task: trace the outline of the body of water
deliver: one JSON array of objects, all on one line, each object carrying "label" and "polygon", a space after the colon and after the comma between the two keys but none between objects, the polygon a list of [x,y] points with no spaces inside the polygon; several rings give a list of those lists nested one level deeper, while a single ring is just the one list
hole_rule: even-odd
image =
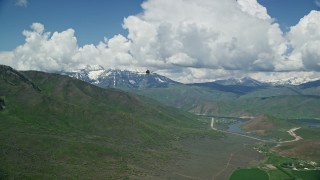
[{"label": "body of water", "polygon": [[227,130],[230,132],[245,134],[246,132],[241,129],[241,125],[245,123],[246,122],[245,120],[241,120],[237,119],[237,121],[229,125]]}]

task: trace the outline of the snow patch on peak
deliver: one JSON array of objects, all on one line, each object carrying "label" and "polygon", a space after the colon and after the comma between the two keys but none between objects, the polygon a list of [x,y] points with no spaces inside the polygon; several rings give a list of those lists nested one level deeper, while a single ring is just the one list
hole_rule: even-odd
[{"label": "snow patch on peak", "polygon": [[104,71],[102,75],[106,77],[107,76],[112,75],[114,73],[110,70],[106,71]]},{"label": "snow patch on peak", "polygon": [[65,74],[78,79],[97,85],[101,87],[124,88],[124,87],[129,88],[141,88],[146,87],[144,88],[159,87],[165,87],[170,84],[178,83],[169,79],[165,77],[155,74],[138,73],[136,72],[126,70],[114,69],[105,69],[99,65],[89,65],[82,68],[83,69],[74,70],[65,73]]},{"label": "snow patch on peak", "polygon": [[270,80],[268,82],[274,85],[298,85],[308,82],[316,80],[317,79],[313,79],[304,77],[293,77],[285,79],[278,80],[280,79]]},{"label": "snow patch on peak", "polygon": [[164,81],[158,77],[155,78],[160,82],[163,83],[166,81]]},{"label": "snow patch on peak", "polygon": [[105,70],[96,70],[88,72],[88,77],[92,80],[97,80],[100,76]]},{"label": "snow patch on peak", "polygon": [[132,80],[129,80],[129,83],[132,84],[136,84],[136,81]]}]

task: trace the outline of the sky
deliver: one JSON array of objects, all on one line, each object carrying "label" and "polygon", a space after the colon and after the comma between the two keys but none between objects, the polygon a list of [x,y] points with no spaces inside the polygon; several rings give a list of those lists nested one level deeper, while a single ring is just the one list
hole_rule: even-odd
[{"label": "sky", "polygon": [[20,70],[38,70],[50,72],[54,71],[78,69],[88,65],[101,65],[107,69],[112,68],[135,70],[142,70],[149,69],[173,79],[182,82],[199,82],[212,81],[217,79],[238,78],[247,76],[264,81],[275,81],[295,78],[298,82],[320,78],[320,52],[318,48],[320,44],[320,0],[174,0],[67,0],[0,0],[0,64],[9,65]]}]

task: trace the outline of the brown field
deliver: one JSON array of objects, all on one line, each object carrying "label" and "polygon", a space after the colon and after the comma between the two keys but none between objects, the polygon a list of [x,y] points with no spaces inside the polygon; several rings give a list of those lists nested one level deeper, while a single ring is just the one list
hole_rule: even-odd
[{"label": "brown field", "polygon": [[300,141],[289,143],[283,144],[280,146],[274,148],[273,150],[276,152],[277,152],[282,155],[299,158],[300,159],[313,160],[320,160],[320,140],[300,140]]},{"label": "brown field", "polygon": [[255,118],[248,121],[248,122],[241,126],[242,129],[250,133],[262,136],[266,136],[267,135],[267,131],[273,130],[274,128],[274,127],[273,123],[267,120],[268,117],[263,115],[262,115],[255,117]]}]

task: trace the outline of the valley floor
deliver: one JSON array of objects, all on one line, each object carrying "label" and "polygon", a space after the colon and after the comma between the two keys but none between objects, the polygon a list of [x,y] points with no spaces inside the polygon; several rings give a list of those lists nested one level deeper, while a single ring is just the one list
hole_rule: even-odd
[{"label": "valley floor", "polygon": [[258,166],[263,158],[263,156],[255,150],[253,148],[255,141],[247,138],[235,136],[231,136],[227,136],[219,139],[202,138],[186,139],[175,144],[176,148],[183,150],[177,157],[170,161],[164,169],[160,169],[153,174],[142,177],[133,177],[131,178],[146,179],[175,179],[179,180],[190,179],[199,179],[197,180],[206,179],[223,180],[228,179],[234,170],[241,167],[254,166]]}]

